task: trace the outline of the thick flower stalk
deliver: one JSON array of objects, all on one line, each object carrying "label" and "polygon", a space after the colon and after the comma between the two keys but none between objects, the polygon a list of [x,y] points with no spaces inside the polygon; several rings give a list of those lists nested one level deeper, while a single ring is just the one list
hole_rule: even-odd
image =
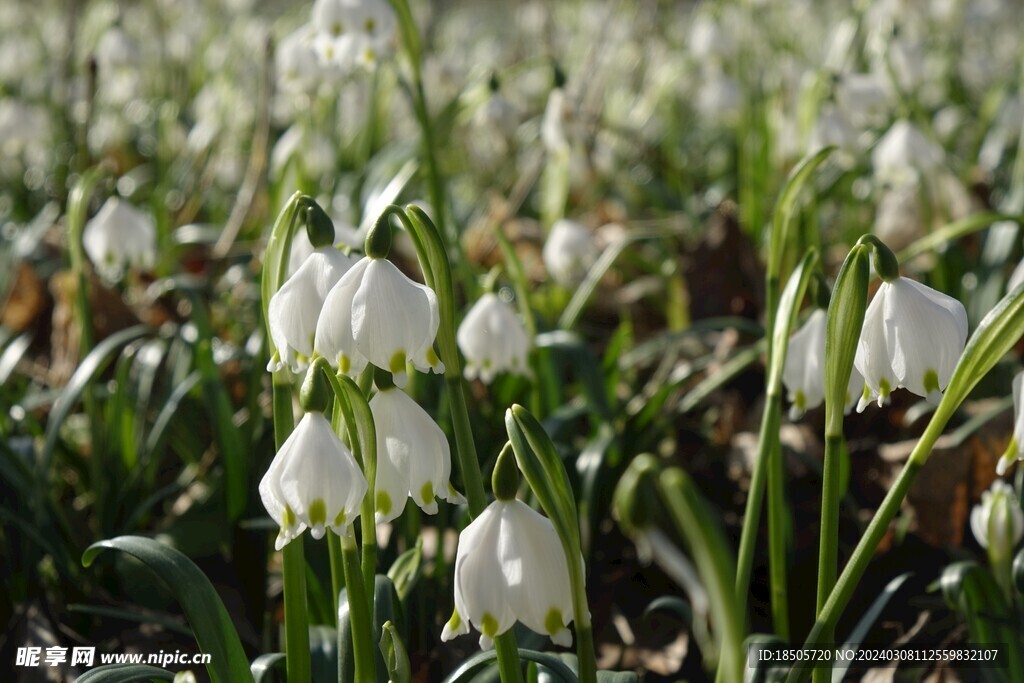
[{"label": "thick flower stalk", "polygon": [[506,372],[529,375],[528,357],[530,346],[530,339],[523,324],[516,315],[511,306],[494,293],[485,293],[471,308],[459,327],[456,338],[459,347],[466,359],[465,376],[470,380],[478,378],[486,384],[490,384],[498,373]]},{"label": "thick flower stalk", "polygon": [[392,385],[379,386],[380,391],[369,401],[376,431],[377,463],[375,494],[376,522],[381,523],[396,519],[405,509],[407,499],[411,498],[426,514],[436,514],[439,509],[435,498],[440,497],[453,504],[465,503],[465,499],[450,484],[451,464],[450,447],[446,436],[429,415],[408,395]]},{"label": "thick flower stalk", "polygon": [[[793,420],[799,419],[805,412],[821,405],[825,398],[825,358],[826,314],[824,310],[818,309],[812,313],[804,324],[789,340],[782,377],[783,384],[786,386],[790,403],[789,417]],[[864,383],[860,374],[855,369],[850,375],[844,407],[847,412],[851,409],[861,395]]]},{"label": "thick flower stalk", "polygon": [[268,311],[268,325],[277,353],[268,365],[268,370],[272,372],[286,367],[296,374],[306,369],[313,352],[314,337],[323,305],[329,291],[353,265],[354,260],[331,246],[312,252],[297,270],[271,298]]},{"label": "thick flower stalk", "polygon": [[82,240],[85,251],[101,276],[110,283],[120,279],[127,268],[152,268],[156,261],[156,224],[151,216],[117,197],[110,197],[95,216],[85,224]]},{"label": "thick flower stalk", "polygon": [[[444,368],[433,347],[440,320],[436,295],[430,287],[412,281],[386,259],[387,249],[376,250],[368,248],[367,255],[348,270],[327,295],[316,328],[314,350],[342,374],[355,377],[370,363],[393,374],[395,384],[403,388],[407,381],[406,366],[409,361],[420,371],[442,373]],[[369,248],[373,237],[372,232],[367,242]]]},{"label": "thick flower stalk", "polygon": [[897,277],[883,282],[867,309],[855,359],[855,367],[864,378],[866,386],[857,411],[862,411],[872,399],[882,406],[895,388],[904,388],[937,404],[952,375],[966,343],[968,328],[966,311],[960,302],[927,286],[904,277]]},{"label": "thick flower stalk", "polygon": [[279,550],[308,528],[315,539],[322,539],[328,527],[340,536],[348,535],[367,489],[367,483],[355,459],[336,434],[322,413],[314,411],[305,415],[281,447],[260,483],[259,490],[265,509],[281,528],[274,547]]},{"label": "thick flower stalk", "polygon": [[443,642],[469,632],[470,624],[482,634],[479,641],[482,650],[493,647],[493,639],[509,630],[517,620],[532,630],[547,635],[557,644],[568,647],[573,643],[567,625],[573,621],[573,605],[568,566],[561,542],[550,520],[515,498],[518,481],[515,459],[509,447],[499,457],[494,476],[496,499],[460,534],[455,569],[455,611],[441,634]]}]

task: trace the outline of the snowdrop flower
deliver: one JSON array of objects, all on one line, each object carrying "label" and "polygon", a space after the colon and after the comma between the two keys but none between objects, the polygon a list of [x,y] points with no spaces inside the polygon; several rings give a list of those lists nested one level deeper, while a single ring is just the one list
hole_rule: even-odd
[{"label": "snowdrop flower", "polygon": [[[269,330],[277,352],[268,365],[268,371],[275,372],[286,367],[297,373],[306,368],[313,353],[313,343],[319,317],[328,293],[331,289],[353,265],[354,260],[332,247],[327,247],[312,252],[272,297],[268,309]],[[305,237],[305,230],[300,233]]]},{"label": "snowdrop flower", "polygon": [[1024,372],[1020,372],[1014,378],[1012,384],[1012,392],[1014,408],[1014,429],[1012,437],[1006,451],[997,463],[997,475],[1003,476],[1015,460],[1024,460]]},{"label": "snowdrop flower", "polygon": [[[821,405],[825,396],[825,343],[827,316],[826,311],[817,308],[810,316],[804,324],[789,340],[782,379],[788,391],[788,399],[792,404],[789,413],[790,420],[798,420],[806,411]],[[855,367],[849,380],[844,410],[848,411],[861,396],[864,380]]]},{"label": "snowdrop flower", "polygon": [[450,485],[451,461],[450,447],[446,436],[430,416],[412,398],[393,386],[382,387],[369,403],[374,420],[377,446],[377,467],[375,489],[376,522],[380,523],[394,520],[404,511],[407,499],[411,497],[426,514],[436,514],[438,510],[435,496],[454,504],[464,503],[465,499]]},{"label": "snowdrop flower", "polygon": [[929,176],[940,167],[944,156],[941,147],[929,139],[913,124],[906,120],[896,121],[886,134],[879,140],[872,153],[872,162],[876,179],[895,185],[911,184],[918,181],[920,176]]},{"label": "snowdrop flower", "polygon": [[444,373],[444,366],[432,348],[439,324],[438,300],[432,289],[409,279],[387,259],[367,256],[356,263],[328,293],[316,329],[314,350],[341,372],[354,377],[370,363],[393,374],[395,383],[402,388],[406,383],[406,363],[410,361],[421,372]]},{"label": "snowdrop flower", "polygon": [[314,44],[316,33],[314,26],[306,25],[282,39],[275,52],[275,64],[279,82],[285,91],[292,92],[312,91],[320,83],[324,75],[320,65],[318,53]]},{"label": "snowdrop flower", "polygon": [[550,92],[541,124],[541,138],[547,151],[552,154],[564,155],[569,153],[570,147],[565,128],[565,124],[572,115],[571,106],[568,102],[563,88],[557,87]]},{"label": "snowdrop flower", "polygon": [[546,634],[558,645],[571,646],[571,635],[566,627],[573,619],[572,592],[565,554],[552,522],[523,503],[513,498],[494,501],[460,534],[455,567],[455,611],[441,633],[442,642],[467,633],[471,624],[482,633],[479,642],[482,649],[492,648],[494,638],[510,629],[517,620],[536,632]]},{"label": "snowdrop flower", "polygon": [[323,60],[346,70],[357,65],[373,68],[382,56],[391,52],[397,27],[397,19],[392,8],[385,0],[317,0],[312,9],[312,23],[317,31],[315,42]]},{"label": "snowdrop flower", "polygon": [[952,374],[966,343],[968,323],[965,309],[959,301],[908,278],[899,277],[890,282],[883,282],[867,309],[855,358],[855,366],[864,378],[866,386],[858,406],[858,413],[874,398],[882,405],[894,388],[902,387],[937,404]]},{"label": "snowdrop flower", "polygon": [[983,493],[981,502],[973,507],[970,517],[971,529],[980,545],[987,549],[997,543],[1011,549],[1019,542],[1024,534],[1024,513],[1021,509],[1015,492],[1011,485],[1002,480],[996,480],[989,489]]},{"label": "snowdrop flower", "polygon": [[562,219],[554,223],[543,248],[542,259],[548,272],[556,282],[564,286],[574,286],[581,281],[598,257],[598,249],[592,232],[578,222]]},{"label": "snowdrop flower", "polygon": [[465,377],[470,380],[478,377],[488,385],[498,373],[506,371],[521,374],[529,374],[527,357],[531,343],[525,328],[510,305],[493,293],[486,293],[475,303],[459,326],[456,339],[459,347],[466,358]]},{"label": "snowdrop flower", "polygon": [[110,197],[96,215],[84,226],[83,241],[84,249],[102,277],[111,282],[120,279],[125,267],[136,267],[151,268],[156,262],[156,226],[152,216],[115,197]]},{"label": "snowdrop flower", "polygon": [[281,527],[274,546],[279,550],[308,528],[315,539],[321,539],[328,527],[339,535],[348,535],[352,523],[358,516],[361,502],[368,488],[367,483],[357,463],[321,412],[310,412],[305,415],[279,450],[259,485],[261,499],[268,513]]}]

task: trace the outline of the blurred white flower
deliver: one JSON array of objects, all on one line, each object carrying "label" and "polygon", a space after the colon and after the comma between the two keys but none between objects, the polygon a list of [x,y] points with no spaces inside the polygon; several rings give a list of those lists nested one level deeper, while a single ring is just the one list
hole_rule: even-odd
[{"label": "blurred white flower", "polygon": [[922,217],[922,201],[916,184],[884,188],[876,208],[875,219],[872,229],[873,233],[893,249],[900,250],[908,246],[926,232]]},{"label": "blurred white flower", "polygon": [[893,282],[883,282],[867,309],[855,359],[855,367],[865,379],[866,389],[858,405],[859,412],[874,398],[882,405],[895,388],[904,388],[935,403],[939,400],[964,349],[968,331],[968,322],[965,309],[959,301],[908,278],[900,277]]},{"label": "blurred white flower", "polygon": [[1014,412],[1014,428],[1012,437],[1005,452],[998,461],[996,469],[999,476],[1003,476],[1014,462],[1018,460],[1024,460],[1024,372],[1019,372],[1014,378],[1012,384],[1012,393]]},{"label": "blurred white flower", "polygon": [[569,154],[570,147],[566,131],[567,120],[571,118],[572,114],[571,108],[563,88],[557,87],[550,91],[541,125],[541,138],[546,149],[551,154]]},{"label": "blurred white flower", "polygon": [[327,137],[317,130],[312,130],[302,123],[295,123],[279,139],[272,150],[269,171],[271,179],[276,180],[282,177],[289,162],[296,163],[304,176],[310,179],[317,179],[328,174],[334,169],[337,159],[334,143]]},{"label": "blurred white flower", "polygon": [[885,77],[872,73],[852,73],[843,75],[836,84],[836,96],[838,105],[849,118],[851,124],[860,129],[880,124],[889,114],[892,103],[892,93]]},{"label": "blurred white flower", "polygon": [[314,44],[322,60],[345,71],[357,67],[374,68],[379,61],[392,53],[398,24],[394,11],[386,0],[317,0],[313,6],[311,23],[316,31]]},{"label": "blurred white flower", "polygon": [[823,104],[812,130],[808,147],[811,152],[819,150],[829,146],[835,146],[848,161],[858,149],[858,132],[850,123],[843,111],[834,103]]},{"label": "blurred white flower", "polygon": [[321,539],[328,527],[340,536],[350,533],[350,527],[359,514],[361,501],[369,487],[356,461],[321,412],[310,412],[303,417],[277,453],[259,485],[259,491],[264,507],[280,528],[274,547],[279,550],[309,527],[314,539]]},{"label": "blurred white flower", "polygon": [[450,483],[451,463],[450,447],[446,436],[430,416],[410,397],[396,387],[387,387],[380,390],[369,402],[375,425],[377,448],[377,464],[375,494],[376,521],[380,523],[394,520],[404,511],[407,499],[411,497],[426,514],[437,514],[438,508],[435,498],[439,497],[453,504],[464,503],[465,499],[455,491]]},{"label": "blurred white flower", "polygon": [[557,645],[571,646],[571,635],[567,627],[574,617],[568,567],[562,546],[551,522],[522,502],[514,500],[495,500],[460,533],[455,569],[455,611],[442,632],[442,642],[468,632],[470,624],[481,632],[480,645],[483,650],[493,646],[493,638],[506,632],[517,620],[538,633],[547,634]]},{"label": "blurred white flower", "polygon": [[914,124],[904,119],[896,121],[876,145],[872,153],[872,160],[876,181],[897,185],[912,184],[940,169],[945,153],[940,146],[928,138]]},{"label": "blurred white flower", "polygon": [[564,286],[574,286],[580,282],[597,259],[599,252],[593,233],[583,225],[577,222],[561,218],[553,224],[542,251],[542,259],[549,274],[556,282]]},{"label": "blurred white flower", "polygon": [[316,32],[312,26],[306,25],[293,32],[280,41],[275,52],[275,62],[278,81],[285,91],[293,92],[312,91],[321,83],[324,73],[320,65],[319,56],[314,43]]},{"label": "blurred white flower", "polygon": [[1017,496],[1012,486],[1002,480],[996,480],[989,489],[982,494],[982,500],[971,510],[970,523],[972,531],[981,546],[990,551],[995,550],[1000,557],[1010,557],[1014,548],[1024,534],[1024,516]]},{"label": "blurred white flower", "polygon": [[125,269],[130,267],[152,268],[156,261],[156,224],[151,215],[112,195],[104,204],[96,215],[85,224],[83,236],[83,247],[100,275],[105,279],[112,282],[121,278]]},{"label": "blurred white flower", "polygon": [[306,368],[313,353],[313,342],[319,318],[326,296],[331,289],[353,265],[354,260],[331,246],[312,252],[271,298],[268,309],[268,320],[271,337],[278,352],[268,365],[268,371],[274,372],[286,367],[296,374]]},{"label": "blurred white flower", "polygon": [[406,363],[411,361],[419,371],[442,373],[445,367],[434,352],[433,345],[439,324],[438,302],[435,293],[429,287],[412,281],[386,259],[365,257],[354,265],[328,293],[317,325],[314,346],[315,351],[343,373],[352,376],[358,375],[368,362],[393,374],[396,385],[404,387],[406,383]]},{"label": "blurred white flower", "polygon": [[459,327],[456,339],[459,347],[466,359],[465,376],[471,380],[478,377],[488,385],[499,372],[530,374],[527,359],[531,342],[525,328],[510,305],[493,293],[487,292],[477,301],[466,315]]},{"label": "blurred white flower", "polygon": [[[827,316],[826,311],[817,308],[809,317],[802,327],[789,339],[782,380],[788,391],[788,400],[792,403],[789,414],[791,420],[799,419],[805,412],[818,406],[825,400],[825,344]],[[857,369],[853,368],[849,380],[844,411],[849,411],[861,396],[864,381]]]}]

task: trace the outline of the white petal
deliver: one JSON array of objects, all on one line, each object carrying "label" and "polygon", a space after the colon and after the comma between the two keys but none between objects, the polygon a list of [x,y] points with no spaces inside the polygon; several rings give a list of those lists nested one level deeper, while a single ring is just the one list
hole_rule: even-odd
[{"label": "white petal", "polygon": [[366,357],[357,349],[352,331],[352,302],[359,288],[365,271],[369,263],[369,259],[363,258],[350,268],[326,296],[316,328],[314,346],[316,353],[326,358],[332,366],[350,376],[358,375],[366,365]]},{"label": "white petal", "polygon": [[[885,302],[890,292],[891,284],[883,282],[867,308],[854,362],[854,366],[863,378],[873,397],[879,397],[879,406],[898,385],[898,381],[893,371],[886,345],[885,316]],[[858,406],[858,413],[864,409],[864,400]]]},{"label": "white petal", "polygon": [[826,314],[824,310],[819,309],[814,311],[804,324],[789,340],[782,379],[789,393],[789,399],[800,413],[818,406],[824,399],[824,365]]},{"label": "white petal", "polygon": [[493,293],[486,293],[474,305],[466,315],[457,332],[457,342],[467,362],[466,373],[470,380],[479,375],[486,384],[496,373],[509,371],[523,373],[528,371],[527,357],[530,344],[526,330],[510,306]]},{"label": "white petal", "polygon": [[515,617],[509,602],[508,587],[501,578],[503,574],[498,552],[502,521],[501,502],[496,500],[460,534],[458,545],[455,570],[455,608],[461,616],[483,633],[482,623],[486,615],[496,626],[488,636],[500,635],[513,625]]}]

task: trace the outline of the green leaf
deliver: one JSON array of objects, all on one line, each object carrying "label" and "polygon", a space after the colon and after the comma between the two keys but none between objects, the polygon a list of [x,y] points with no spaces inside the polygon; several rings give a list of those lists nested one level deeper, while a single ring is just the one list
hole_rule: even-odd
[{"label": "green leaf", "polygon": [[422,568],[422,552],[423,536],[418,536],[415,547],[407,550],[396,559],[387,572],[387,576],[393,583],[400,599],[404,601],[419,579]]},{"label": "green leaf", "polygon": [[636,683],[639,679],[638,674],[631,672],[616,672],[603,670],[597,672],[597,679],[598,683]]},{"label": "green leaf", "polygon": [[992,212],[973,214],[947,224],[910,244],[898,254],[899,261],[905,263],[920,255],[1000,221],[1010,221],[1020,223],[1023,217]]},{"label": "green leaf", "polygon": [[[475,675],[479,673],[496,662],[497,652],[492,649],[478,654],[467,660],[445,679],[443,683],[469,683]],[[556,655],[523,649],[518,649],[521,660],[535,662],[548,668],[561,681],[568,683],[577,683],[577,677],[571,668]]]},{"label": "green leaf", "polygon": [[274,670],[283,670],[286,659],[285,653],[269,653],[261,655],[252,662],[250,669],[252,675],[255,683],[270,683],[274,680]]},{"label": "green leaf", "polygon": [[389,677],[389,683],[411,683],[412,676],[408,653],[401,639],[393,625],[389,620],[383,624],[379,648],[384,660],[385,668]]},{"label": "green leaf", "polygon": [[147,326],[139,325],[119,331],[103,340],[84,358],[61,393],[54,405],[48,421],[45,441],[39,462],[39,470],[44,482],[50,468],[62,426],[88,386],[108,365],[123,345],[149,334],[153,331]]},{"label": "green leaf", "polygon": [[801,160],[792,170],[781,192],[773,214],[772,227],[769,244],[769,253],[767,265],[767,278],[779,281],[786,242],[798,195],[813,173],[829,156],[835,150],[835,146],[828,146]]},{"label": "green leaf", "polygon": [[767,394],[772,397],[778,396],[781,390],[782,378],[791,330],[794,326],[807,288],[813,276],[818,260],[818,255],[816,249],[809,249],[784,288],[778,304],[778,314],[775,318],[772,334],[771,352],[772,356],[769,360],[769,369],[767,387]]},{"label": "green leaf", "polygon": [[248,661],[230,618],[217,592],[201,570],[185,555],[152,539],[135,536],[122,536],[92,544],[84,553],[82,559],[83,566],[89,567],[99,553],[106,549],[114,549],[135,557],[156,574],[169,588],[184,612],[202,652],[212,656],[207,670],[213,683],[239,683],[252,680]]},{"label": "green leaf", "polygon": [[137,681],[149,681],[153,680],[174,681],[175,672],[152,666],[140,664],[110,664],[91,669],[77,678],[78,683],[131,683]]},{"label": "green leaf", "polygon": [[[903,585],[914,573],[906,572],[891,580],[871,604],[848,637],[842,648],[856,651],[860,647],[871,628],[882,613],[885,607]],[[832,676],[833,683],[842,683],[845,673],[853,663],[851,659],[833,663]]]}]

